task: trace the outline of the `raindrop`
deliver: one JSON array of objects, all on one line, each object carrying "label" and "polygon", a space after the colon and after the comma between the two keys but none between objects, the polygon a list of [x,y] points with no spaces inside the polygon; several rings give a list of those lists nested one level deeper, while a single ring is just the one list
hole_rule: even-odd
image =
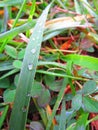
[{"label": "raindrop", "polygon": [[36,51],[36,49],[32,49],[31,52],[33,55]]},{"label": "raindrop", "polygon": [[25,108],[24,106],[22,109],[23,112],[26,112],[27,110],[26,106]]},{"label": "raindrop", "polygon": [[29,93],[28,92],[27,97],[30,97],[32,95]]},{"label": "raindrop", "polygon": [[32,70],[33,66],[32,64],[29,64],[28,67],[29,70]]},{"label": "raindrop", "polygon": [[42,23],[39,23],[39,26],[42,26]]}]

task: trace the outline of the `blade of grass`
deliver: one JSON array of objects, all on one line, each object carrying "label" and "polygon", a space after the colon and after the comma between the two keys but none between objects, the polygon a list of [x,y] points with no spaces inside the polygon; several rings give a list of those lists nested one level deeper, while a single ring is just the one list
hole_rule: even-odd
[{"label": "blade of grass", "polygon": [[32,21],[25,23],[25,24],[18,27],[16,27],[11,30],[4,33],[0,34],[0,42],[4,41],[5,39],[9,39],[10,40],[18,34],[22,32],[26,32],[24,31],[31,29],[33,26],[34,28],[35,22],[36,21]]},{"label": "blade of grass", "polygon": [[65,5],[64,4],[61,0],[56,0],[59,5],[65,9],[66,9]]},{"label": "blade of grass", "polygon": [[[31,22],[35,11],[36,4],[36,0],[33,0],[33,1],[30,12],[28,20],[28,23],[30,20]],[[26,33],[26,36],[29,37],[30,35],[30,31],[29,29]]]},{"label": "blade of grass", "polygon": [[15,19],[14,23],[13,24],[12,28],[14,28],[16,24],[17,23],[20,16],[26,4],[27,0],[23,0],[23,2],[19,11],[16,18]]},{"label": "blade of grass", "polygon": [[[0,71],[8,70],[12,70],[8,72],[1,76],[0,79],[2,79],[7,77],[20,71],[20,69],[19,68],[15,68],[12,64],[8,66],[7,67],[6,69],[6,65],[4,68],[4,64],[1,64],[0,69]],[[66,66],[62,64],[54,62],[47,62],[39,61],[37,65],[38,66],[42,66],[49,65],[56,66],[61,68],[66,69]],[[12,63],[12,62],[11,61],[11,63]],[[22,65],[22,62],[21,63]]]},{"label": "blade of grass", "polygon": [[[72,61],[68,61],[66,67],[66,71],[67,75],[70,75],[71,77],[72,73],[72,65],[73,65]],[[69,82],[72,92],[73,95],[77,94],[76,93],[75,88],[72,82],[72,78],[69,78]]]},{"label": "blade of grass", "polygon": [[96,9],[96,13],[98,14],[98,1],[94,0],[93,2]]},{"label": "blade of grass", "polygon": [[[13,24],[12,28],[14,28],[22,12],[26,4],[27,0],[24,0],[22,5],[19,11],[19,13],[18,13],[16,18]],[[2,45],[1,44],[0,52],[3,52],[4,48],[7,43],[9,39],[9,38],[5,40],[4,41]]]},{"label": "blade of grass", "polygon": [[96,117],[90,119],[90,120],[87,121],[87,125],[93,121],[94,121],[98,120],[98,116],[94,116]]},{"label": "blade of grass", "polygon": [[[81,21],[83,20],[83,16],[77,17],[79,16],[72,18],[71,17],[65,18],[67,17],[62,17],[51,20],[46,22],[44,33],[45,35],[43,39],[43,41],[47,40],[61,33],[63,32],[61,31],[63,31],[70,28],[73,29],[76,27],[88,27],[88,25],[84,24],[82,26]],[[13,38],[18,34],[22,32],[25,32],[26,30],[27,28],[27,30],[32,28],[32,26],[33,28],[36,22],[35,20],[31,21],[26,23],[27,24],[22,25],[19,27],[17,27],[11,30],[4,33],[0,34],[0,42],[1,42],[8,38],[11,39]],[[12,38],[9,38],[10,37]]]},{"label": "blade of grass", "polygon": [[4,0],[6,1],[1,1],[0,3],[0,7],[9,6],[20,4],[24,1],[22,0]]},{"label": "blade of grass", "polygon": [[65,123],[66,119],[66,111],[65,104],[65,100],[62,101],[62,106],[60,118],[59,129],[57,130],[65,130],[65,126],[66,122]]},{"label": "blade of grass", "polygon": [[[76,77],[65,74],[56,73],[42,70],[38,70],[35,72],[40,73],[50,75],[62,77],[66,77],[78,80],[87,81],[89,79],[78,77]],[[97,80],[96,82],[98,82]]]},{"label": "blade of grass", "polygon": [[39,112],[43,122],[46,127],[47,121],[47,117],[46,113],[44,109],[39,107],[35,99],[33,98],[34,103],[36,107]]},{"label": "blade of grass", "polygon": [[[18,82],[18,86],[16,90],[16,94],[13,109],[11,115],[10,121],[9,124],[9,130],[24,130],[26,122],[26,121],[28,110],[29,105],[30,97],[29,95],[31,90],[32,84],[34,80],[36,69],[37,64],[40,50],[42,40],[43,36],[43,34],[45,23],[50,6],[50,4],[43,12],[39,19],[38,20],[33,32],[33,33],[30,38],[28,45],[26,49],[26,51],[23,62],[22,68],[20,74],[19,80]],[[35,50],[35,53],[33,53],[34,51],[32,50]]]},{"label": "blade of grass", "polygon": [[6,117],[9,106],[10,105],[6,105],[4,109],[3,113],[0,117],[0,130]]},{"label": "blade of grass", "polygon": [[75,8],[76,12],[79,14],[81,14],[81,8],[78,1],[76,0],[74,0]]},{"label": "blade of grass", "polygon": [[58,95],[58,97],[54,106],[52,113],[52,115],[51,115],[49,120],[48,121],[46,128],[46,130],[50,130],[50,129],[52,122],[53,119],[60,104],[63,98],[64,94],[65,87],[67,86],[68,82],[68,78],[65,78],[63,82],[63,84],[61,89]]},{"label": "blade of grass", "polygon": [[7,23],[9,18],[8,7],[5,6],[4,9],[4,22],[2,30],[4,33],[7,29]]},{"label": "blade of grass", "polygon": [[87,0],[80,0],[83,5],[87,10],[90,14],[96,18],[98,18],[98,16],[96,12],[95,13],[94,8],[92,8],[90,4],[89,4]]},{"label": "blade of grass", "polygon": [[0,77],[0,80],[5,78],[18,72],[19,72],[19,69],[14,69],[10,71]]}]

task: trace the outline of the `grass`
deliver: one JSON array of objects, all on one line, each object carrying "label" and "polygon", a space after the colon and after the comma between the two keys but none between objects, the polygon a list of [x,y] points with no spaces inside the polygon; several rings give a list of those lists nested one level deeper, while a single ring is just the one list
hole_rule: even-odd
[{"label": "grass", "polygon": [[98,62],[97,54],[98,52],[98,37],[97,21],[98,15],[97,8],[98,2],[94,1],[78,0],[71,1],[65,0],[57,0],[53,1],[45,0],[39,1],[33,0],[28,2],[27,0],[23,0],[17,1],[10,0],[6,1],[0,1],[0,20],[1,18],[0,27],[0,92],[1,96],[0,101],[0,129],[5,130],[27,130],[32,129],[36,130],[40,129],[51,130],[77,130],[81,129],[86,130],[98,129],[98,66],[97,68]]}]

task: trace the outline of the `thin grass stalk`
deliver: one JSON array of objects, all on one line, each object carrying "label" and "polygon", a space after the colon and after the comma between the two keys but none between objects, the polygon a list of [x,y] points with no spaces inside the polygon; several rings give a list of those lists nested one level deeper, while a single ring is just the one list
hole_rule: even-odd
[{"label": "thin grass stalk", "polygon": [[31,90],[35,75],[37,63],[38,63],[38,59],[40,51],[42,39],[43,39],[43,34],[45,23],[50,6],[50,4],[43,12],[42,14],[38,20],[36,25],[33,31],[33,33],[30,38],[28,45],[26,49],[26,51],[23,62],[22,68],[21,70],[19,79],[18,84],[16,91],[16,97],[15,95],[14,105],[12,111],[10,120],[9,125],[9,130],[24,130],[25,128],[26,121],[27,117],[29,104],[30,100],[30,96]]},{"label": "thin grass stalk", "polygon": [[23,3],[20,9],[14,22],[12,28],[14,28],[16,24],[17,23],[20,16],[26,4],[27,0],[23,0]]},{"label": "thin grass stalk", "polygon": [[8,111],[9,105],[6,105],[3,112],[2,116],[0,118],[0,130],[3,125],[5,119]]},{"label": "thin grass stalk", "polygon": [[59,106],[62,100],[64,95],[64,91],[68,83],[68,78],[64,78],[63,84],[61,89],[58,95],[58,97],[54,106],[52,113],[52,115],[51,115],[49,120],[48,121],[46,128],[46,130],[50,130],[52,123],[52,121],[54,117]]}]

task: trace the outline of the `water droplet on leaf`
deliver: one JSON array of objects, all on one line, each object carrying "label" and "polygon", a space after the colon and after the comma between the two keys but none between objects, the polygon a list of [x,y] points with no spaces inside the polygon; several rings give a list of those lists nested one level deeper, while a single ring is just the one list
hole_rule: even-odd
[{"label": "water droplet on leaf", "polygon": [[31,52],[33,55],[36,51],[36,49],[32,49]]},{"label": "water droplet on leaf", "polygon": [[39,23],[39,26],[42,26],[42,23]]},{"label": "water droplet on leaf", "polygon": [[29,64],[28,67],[29,70],[32,70],[33,66],[32,64]]},{"label": "water droplet on leaf", "polygon": [[30,97],[32,95],[29,93],[28,92],[27,97]]},{"label": "water droplet on leaf", "polygon": [[26,112],[27,108],[26,110],[26,107],[23,107],[22,110],[22,112]]}]

